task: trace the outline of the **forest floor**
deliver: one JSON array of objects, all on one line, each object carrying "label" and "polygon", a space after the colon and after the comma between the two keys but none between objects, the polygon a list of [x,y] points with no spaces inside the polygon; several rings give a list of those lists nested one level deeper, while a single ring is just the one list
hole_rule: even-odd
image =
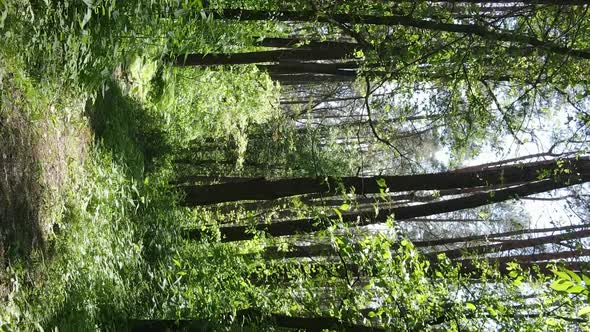
[{"label": "forest floor", "polygon": [[[6,71],[0,78],[2,90],[0,113],[0,140],[1,152],[0,175],[0,263],[4,271],[14,258],[20,258],[28,262],[45,259],[50,252],[51,245],[59,231],[59,216],[61,212],[64,194],[71,183],[73,174],[81,172],[81,167],[86,157],[91,135],[88,127],[77,110],[66,107],[58,109],[54,105],[40,101],[33,88],[20,76]],[[6,298],[11,289],[4,273],[0,277],[0,297]]]},{"label": "forest floor", "polygon": [[[0,47],[0,331],[43,330],[47,328],[69,331],[125,330],[130,319],[157,317],[174,318],[182,313],[191,317],[214,316],[227,311],[227,302],[239,308],[244,285],[236,283],[228,286],[226,279],[233,278],[246,269],[242,260],[235,259],[234,249],[205,243],[189,243],[181,237],[183,229],[213,223],[212,214],[178,206],[179,194],[170,183],[176,175],[167,154],[176,142],[196,137],[229,140],[231,134],[239,131],[243,119],[268,119],[268,106],[262,110],[265,116],[250,111],[260,104],[268,105],[276,90],[266,94],[251,93],[250,89],[261,84],[259,73],[193,70],[182,86],[175,85],[174,73],[170,73],[170,83],[161,83],[156,74],[157,62],[138,58],[119,59],[121,64],[110,67],[106,77],[91,78],[90,83],[72,80],[62,73],[46,74],[41,78],[33,76],[24,65]],[[223,100],[239,92],[246,96],[229,105]],[[189,131],[186,124],[187,114],[196,119]],[[192,305],[177,305],[179,294],[184,294],[181,300]],[[189,275],[186,282],[179,282],[179,276]],[[178,99],[185,103],[178,107],[174,104]],[[249,85],[242,91],[235,87]],[[192,114],[202,109],[202,114]]]},{"label": "forest floor", "polygon": [[[138,113],[143,109],[123,91],[124,86],[116,76],[97,91],[61,84],[55,79],[40,83],[30,79],[18,66],[0,62],[0,330],[38,329],[45,324],[73,330],[89,330],[99,321],[116,323],[118,314],[133,303],[132,285],[123,285],[121,270],[129,269],[136,276],[143,272],[137,266],[141,260],[139,244],[142,240],[134,234],[132,210],[137,212],[140,198],[138,181],[143,180],[143,152],[137,141]],[[99,304],[114,298],[120,300],[101,308]]]}]

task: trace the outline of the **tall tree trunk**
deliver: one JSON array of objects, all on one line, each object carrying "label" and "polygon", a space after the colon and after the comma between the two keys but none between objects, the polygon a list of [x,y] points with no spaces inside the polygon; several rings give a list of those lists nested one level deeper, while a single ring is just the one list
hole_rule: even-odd
[{"label": "tall tree trunk", "polygon": [[557,244],[563,241],[590,237],[590,229],[583,230],[535,238],[528,239],[504,240],[500,243],[491,244],[441,251],[433,254],[433,255],[444,254],[450,258],[455,258],[463,256],[464,254],[475,255],[481,255],[490,253],[494,253],[537,246],[547,244]]},{"label": "tall tree trunk", "polygon": [[[531,264],[549,261],[562,260],[560,259],[581,258],[590,256],[590,250],[586,249],[582,249],[580,250],[575,250],[556,252],[547,252],[534,254],[520,255],[516,255],[501,257],[486,258],[487,261],[492,264],[506,264],[510,262],[515,262],[521,264]],[[454,265],[459,263],[465,266],[471,266],[473,259],[457,259],[459,260],[453,260]],[[481,258],[477,259],[481,261]]]},{"label": "tall tree trunk", "polygon": [[503,238],[520,235],[540,233],[559,232],[584,228],[589,228],[589,225],[571,225],[569,226],[535,229],[527,229],[512,231],[498,233],[452,238],[448,238],[432,240],[418,241],[413,241],[413,244],[417,247],[427,247],[460,243],[467,242],[487,240],[494,241],[493,239]]},{"label": "tall tree trunk", "polygon": [[[590,228],[588,225],[574,225],[554,228],[530,229],[472,236],[423,241],[411,241],[416,248],[427,248],[440,245],[445,245],[489,240],[493,243],[496,239],[520,235],[531,234],[554,232],[558,232],[583,228]],[[264,253],[264,257],[269,259],[296,258],[324,256],[336,256],[337,254],[333,246],[327,243],[304,245],[295,245],[289,246],[287,251],[277,246],[270,246],[265,248]],[[541,257],[548,257],[541,254],[535,255],[527,255],[526,258],[537,257],[540,262]],[[471,247],[465,247],[465,252],[471,254]],[[554,235],[558,240],[560,235],[571,234],[569,233]],[[511,240],[514,241],[524,241],[518,243],[522,244],[529,240]],[[360,250],[360,247],[353,246],[353,250]],[[503,243],[512,243],[507,240],[503,239]],[[547,237],[543,237],[541,241],[547,240]],[[436,258],[436,255],[425,255]],[[392,247],[391,250],[396,250],[396,247]],[[514,258],[515,256],[505,257],[508,258]],[[487,248],[486,245],[481,247]],[[520,258],[517,260],[525,260]]]},{"label": "tall tree trunk", "polygon": [[265,71],[272,75],[302,74],[306,73],[353,77],[357,77],[357,73],[360,63],[356,61],[329,63],[314,63],[295,61],[284,61],[280,63],[272,65],[256,65],[261,71]]},{"label": "tall tree trunk", "polygon": [[[264,231],[273,236],[286,236],[301,233],[310,233],[325,229],[340,221],[353,226],[361,226],[386,222],[389,217],[393,215],[395,219],[400,221],[413,218],[428,216],[478,207],[493,203],[497,203],[521,197],[566,187],[588,181],[590,177],[590,173],[586,173],[582,176],[574,176],[558,179],[548,179],[505,189],[471,195],[464,197],[423,204],[401,207],[381,209],[376,216],[374,210],[366,211],[343,212],[340,216],[317,220],[309,218],[304,219],[283,221],[267,224],[259,224],[253,227],[239,225],[219,228],[223,242],[247,240],[252,239],[254,235],[250,230]],[[203,234],[209,232],[200,230],[189,230],[187,236],[191,238],[201,238]]]},{"label": "tall tree trunk", "polygon": [[384,189],[378,182],[384,181],[393,192],[420,190],[439,190],[509,184],[537,180],[541,176],[548,177],[562,167],[570,167],[574,171],[586,173],[590,172],[590,159],[572,159],[556,160],[548,162],[538,162],[521,165],[511,165],[506,167],[476,171],[460,171],[417,175],[393,176],[327,178],[296,178],[273,180],[268,180],[261,178],[245,182],[183,187],[186,195],[182,205],[193,206],[244,200],[267,200],[290,196],[314,193],[335,194],[341,192],[340,188],[351,189],[358,195],[375,193],[379,193]]},{"label": "tall tree trunk", "polygon": [[[442,23],[429,20],[421,20],[406,16],[381,16],[359,15],[336,13],[328,15],[311,10],[295,11],[279,11],[275,12],[254,10],[226,9],[212,14],[218,18],[225,19],[256,20],[265,20],[317,22],[337,22],[343,24],[361,24],[411,27],[424,30],[454,33],[477,36],[487,40],[511,42],[527,45],[553,53],[581,58],[590,59],[590,51],[569,48],[550,41],[541,40],[534,37],[516,33],[508,32],[494,31],[484,26],[474,24]],[[547,0],[553,4],[556,2]]]},{"label": "tall tree trunk", "polygon": [[[248,277],[251,283],[257,285],[269,285],[284,284],[295,281],[295,276],[291,271],[298,268],[305,274],[306,278],[313,278],[324,277],[327,273],[331,277],[337,277],[344,280],[351,275],[359,279],[370,277],[371,268],[351,262],[345,266],[341,260],[307,262],[303,264],[298,260],[290,260],[285,262],[282,268],[276,269],[274,274],[268,275],[262,275],[257,273],[253,273]],[[515,256],[516,260],[511,260],[510,257],[490,258],[485,258],[486,262],[495,267],[500,274],[506,276],[511,272],[510,265],[511,262],[519,262],[519,264],[524,270],[528,270],[531,275],[536,276],[537,272],[533,267],[537,268],[541,274],[550,275],[555,265],[559,265],[576,272],[582,271],[587,264],[581,261],[561,263],[561,264],[554,261],[542,261],[536,262],[534,257],[519,256]],[[443,278],[449,272],[449,268],[456,268],[461,275],[468,276],[477,279],[483,273],[487,273],[478,264],[474,264],[473,260],[469,259],[461,260],[452,260],[450,266],[446,265],[441,266],[440,261],[436,258],[425,257],[424,259],[430,261],[430,267],[426,272],[428,277],[435,278],[440,278],[436,275],[436,271],[442,271]],[[563,253],[545,254],[539,258],[557,259],[573,257],[579,252],[569,252]],[[586,252],[582,254],[586,257]]]},{"label": "tall tree trunk", "polygon": [[[332,330],[356,332],[378,332],[385,331],[385,329],[349,323],[340,319],[332,317],[305,317],[289,316],[281,314],[275,314],[265,315],[254,309],[246,309],[227,316],[234,316],[234,321],[247,326],[255,326],[260,323],[263,326],[272,326],[276,328],[291,329],[296,329],[308,331],[315,331]],[[203,320],[133,320],[129,323],[131,331],[166,331],[171,330],[175,331],[184,330],[190,331],[203,330],[209,330],[207,326],[212,327],[216,326],[214,321],[202,319]],[[227,321],[227,318],[220,318],[220,321]]]},{"label": "tall tree trunk", "polygon": [[294,38],[267,37],[259,41],[253,42],[257,46],[280,48],[290,48],[313,49],[331,50],[335,49],[350,53],[363,47],[358,43],[334,41],[318,41]]},{"label": "tall tree trunk", "polygon": [[197,183],[205,183],[209,184],[218,183],[233,183],[247,181],[251,181],[253,177],[232,177],[213,175],[196,175],[192,176],[183,176],[169,182],[170,184],[175,185],[187,185]]},{"label": "tall tree trunk", "polygon": [[354,76],[334,75],[321,74],[309,73],[285,74],[276,74],[270,73],[271,78],[279,83],[284,86],[307,85],[316,85],[329,83],[350,82],[354,81],[355,77]]},{"label": "tall tree trunk", "polygon": [[[350,97],[331,97],[333,98],[328,97],[324,99],[310,98],[306,99],[292,100],[281,100],[280,103],[282,105],[288,105],[301,104],[305,105],[310,104],[326,102],[331,102],[350,101],[361,100],[365,98],[362,96],[352,96]],[[373,95],[374,97],[379,95]]]},{"label": "tall tree trunk", "polygon": [[320,60],[332,60],[343,59],[350,55],[350,51],[337,49],[324,50],[318,49],[292,49],[288,50],[275,50],[239,53],[226,53],[192,54],[180,55],[173,57],[174,64],[178,66],[206,66],[225,65],[248,64],[253,64],[271,62],[279,62],[287,60],[297,60],[301,61]]}]

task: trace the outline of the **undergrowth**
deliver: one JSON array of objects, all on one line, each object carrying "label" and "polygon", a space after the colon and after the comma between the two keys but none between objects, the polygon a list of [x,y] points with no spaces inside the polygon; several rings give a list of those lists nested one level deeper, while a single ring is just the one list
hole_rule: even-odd
[{"label": "undergrowth", "polygon": [[[37,248],[28,255],[14,254],[7,263],[1,278],[4,289],[0,318],[0,330],[28,330],[57,329],[61,331],[112,330],[126,329],[128,319],[153,317],[172,318],[187,314],[197,317],[212,317],[245,307],[250,298],[236,298],[237,291],[247,286],[239,282],[246,268],[242,259],[237,259],[230,248],[187,247],[181,237],[181,225],[201,225],[211,223],[208,216],[176,206],[179,196],[168,183],[174,178],[170,154],[177,147],[199,138],[213,138],[229,142],[244,138],[249,123],[266,121],[272,116],[271,105],[256,104],[260,97],[235,88],[244,83],[263,86],[260,90],[265,99],[277,92],[269,80],[254,70],[231,75],[223,71],[193,71],[198,83],[192,87],[168,69],[163,82],[156,80],[157,71],[150,70],[150,62],[157,68],[160,64],[143,59],[129,62],[131,66],[119,66],[99,89],[93,92],[81,87],[77,90],[61,85],[41,85],[23,73],[17,80],[26,88],[14,87],[14,93],[21,93],[23,108],[29,113],[26,127],[38,133],[34,140],[50,152],[36,157],[41,165],[50,163],[54,150],[66,150],[64,178],[47,199],[49,208],[42,213],[39,223],[45,227],[44,236],[49,239],[47,249]],[[48,132],[71,128],[64,142],[43,138]],[[176,121],[187,121],[190,125],[180,128]],[[16,66],[4,67],[6,71],[15,71]],[[211,80],[218,82],[218,86],[210,86]],[[179,257],[191,257],[189,263]]]},{"label": "undergrowth", "polygon": [[[172,0],[145,6],[143,1],[64,2],[17,0],[0,4],[0,136],[3,176],[12,180],[3,184],[0,205],[5,217],[18,202],[19,209],[10,223],[2,224],[0,260],[0,330],[57,330],[61,331],[124,330],[129,319],[150,317],[175,318],[185,314],[205,318],[242,308],[249,299],[236,297],[236,291],[247,287],[236,281],[245,265],[229,248],[204,245],[188,246],[181,236],[181,225],[203,225],[211,222],[209,215],[177,207],[179,195],[169,183],[174,177],[172,155],[198,141],[213,140],[234,148],[238,167],[246,149],[248,126],[271,121],[278,101],[278,88],[267,76],[253,67],[177,70],[163,60],[165,52],[209,52],[240,49],[253,34],[270,29],[254,23],[232,29],[207,17],[193,25],[177,24],[179,20],[192,19],[190,12],[175,12],[175,21],[165,17],[165,6],[181,6]],[[190,43],[183,41],[188,34],[201,37]],[[9,233],[10,226],[21,232]]]}]

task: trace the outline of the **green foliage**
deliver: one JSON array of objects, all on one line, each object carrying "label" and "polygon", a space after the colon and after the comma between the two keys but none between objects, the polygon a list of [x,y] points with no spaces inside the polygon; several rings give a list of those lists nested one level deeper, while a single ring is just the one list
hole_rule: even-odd
[{"label": "green foliage", "polygon": [[[227,175],[241,168],[246,175],[268,176],[319,175],[350,175],[362,168],[364,151],[336,137],[356,131],[353,125],[334,129],[298,127],[287,116],[278,114],[280,87],[254,65],[207,68],[186,68],[170,66],[171,55],[254,50],[253,38],[289,35],[292,25],[273,22],[227,22],[213,19],[202,1],[13,1],[0,3],[0,89],[0,120],[22,118],[23,128],[32,129],[28,138],[35,148],[60,142],[59,148],[79,145],[78,154],[68,153],[56,163],[49,154],[39,153],[33,164],[41,169],[37,182],[48,175],[48,165],[63,164],[68,179],[44,195],[41,217],[49,247],[11,255],[6,272],[1,274],[0,315],[0,330],[125,330],[132,319],[204,319],[212,330],[241,325],[234,317],[237,311],[253,308],[267,315],[278,313],[295,316],[329,316],[351,324],[362,324],[402,331],[440,329],[455,331],[495,329],[511,330],[568,329],[588,317],[588,277],[565,269],[555,269],[555,281],[543,275],[537,267],[527,270],[512,262],[502,268],[484,260],[458,261],[418,250],[391,219],[383,231],[355,230],[342,222],[344,214],[358,206],[346,193],[336,208],[307,206],[300,196],[264,210],[226,207],[191,209],[179,207],[180,195],[170,184],[178,174],[178,159],[196,162],[200,156],[232,164],[225,168],[205,167],[206,174]],[[547,67],[564,72],[554,85],[569,88],[588,72],[579,61],[566,64],[549,55],[542,61],[512,56],[498,43],[478,37],[460,39],[432,54],[426,66],[415,59],[454,39],[454,33],[351,24],[346,28],[375,47],[355,50],[355,56],[365,62],[362,73],[372,79],[392,78],[395,72],[397,103],[384,99],[369,105],[380,109],[377,121],[423,115],[442,124],[429,137],[433,142],[440,138],[452,144],[458,155],[476,153],[485,138],[513,132],[526,117],[527,107],[550,92],[540,89],[526,91],[527,81]],[[257,230],[254,240],[237,244],[220,243],[217,233],[199,240],[186,239],[186,228],[217,230],[229,221],[249,226],[269,222],[273,216],[311,217],[323,222],[327,213],[340,218],[312,237],[272,238]],[[319,13],[395,14],[396,10],[428,19],[434,9],[427,1],[405,2],[393,7],[381,1],[341,1],[335,4],[317,2]],[[233,7],[293,10],[313,9],[308,2],[232,1],[213,1],[209,8]],[[539,11],[533,18],[516,20],[518,32],[545,34],[543,21],[557,14],[549,8]],[[279,258],[302,243],[324,245],[329,253],[309,258]],[[300,33],[340,38],[335,29],[308,23],[301,25]],[[512,88],[486,87],[484,80],[508,73],[518,85]],[[572,9],[569,17],[556,19],[555,30],[566,32],[582,13]],[[59,139],[41,139],[55,131],[64,131],[79,139],[68,144]],[[385,122],[376,127],[390,139],[404,130]],[[436,89],[436,93],[423,96],[423,107],[414,107],[416,90]],[[451,11],[439,9],[436,21],[454,23]],[[494,92],[518,99],[513,104],[495,100]],[[382,200],[392,184],[378,179]],[[544,177],[570,172],[566,164],[555,174],[539,174]],[[575,47],[588,48],[587,38],[580,38]],[[370,150],[379,162],[384,150]],[[271,245],[277,246],[275,257],[267,257]],[[255,323],[272,329],[272,320]],[[466,56],[465,49],[486,49]],[[577,33],[587,32],[588,27],[581,26]],[[416,141],[405,140],[410,149]]]},{"label": "green foliage", "polygon": [[194,141],[198,141],[208,138],[226,140],[233,140],[237,148],[238,155],[242,160],[248,143],[247,132],[249,125],[265,123],[275,116],[275,110],[278,103],[278,87],[264,74],[259,72],[253,67],[238,67],[227,70],[197,69],[165,69],[162,75],[162,79],[165,87],[160,97],[151,101],[154,105],[150,109],[151,115],[162,125],[162,129],[169,134],[171,144],[177,146],[185,146]]}]

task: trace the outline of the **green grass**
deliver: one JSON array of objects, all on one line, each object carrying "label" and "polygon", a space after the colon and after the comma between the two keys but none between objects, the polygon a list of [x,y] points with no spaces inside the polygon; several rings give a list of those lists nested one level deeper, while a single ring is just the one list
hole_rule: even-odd
[{"label": "green grass", "polygon": [[[236,258],[232,249],[206,244],[187,245],[180,235],[182,225],[203,225],[211,222],[210,215],[177,207],[178,195],[168,183],[175,176],[170,154],[184,148],[190,141],[212,139],[234,148],[238,157],[246,150],[248,126],[273,119],[278,97],[278,87],[255,67],[180,70],[163,66],[159,60],[164,44],[179,50],[188,45],[197,52],[223,51],[228,44],[234,52],[259,28],[254,23],[238,31],[219,22],[202,21],[195,25],[179,25],[172,31],[171,21],[154,28],[150,8],[137,18],[130,15],[143,1],[118,3],[119,19],[113,17],[115,1],[102,1],[90,15],[90,21],[83,23],[88,11],[83,2],[61,6],[62,2],[17,0],[7,3],[0,2],[0,17],[8,12],[0,27],[3,42],[0,48],[0,153],[9,156],[12,168],[2,158],[0,175],[12,181],[0,184],[4,196],[0,197],[0,217],[11,213],[11,222],[0,224],[0,331],[41,330],[77,331],[124,330],[130,318],[175,318],[182,314],[207,319],[243,306],[252,299],[240,281],[246,262]],[[146,38],[125,36],[122,32],[141,24]],[[180,43],[188,34],[199,36],[192,44]],[[167,40],[160,37],[176,33]]]},{"label": "green grass", "polygon": [[[129,292],[129,282],[138,276],[141,247],[135,238],[131,215],[135,212],[139,204],[135,182],[127,176],[127,169],[139,169],[139,163],[136,159],[124,166],[104,143],[92,144],[87,123],[83,117],[86,94],[76,96],[65,94],[53,101],[51,97],[58,93],[51,87],[36,88],[34,82],[13,72],[11,76],[16,83],[5,87],[9,94],[3,95],[3,118],[21,116],[19,131],[13,129],[11,134],[29,138],[29,143],[21,148],[25,151],[30,148],[28,159],[22,156],[21,162],[28,162],[39,168],[39,174],[27,175],[28,169],[23,170],[24,177],[40,192],[34,197],[28,197],[20,207],[18,224],[24,230],[19,241],[28,245],[36,236],[46,239],[47,244],[38,242],[26,251],[13,249],[6,257],[7,270],[2,279],[6,289],[3,308],[0,312],[0,327],[5,330],[28,330],[40,326],[60,326],[60,330],[91,330],[96,322],[117,321],[134,297]],[[3,146],[3,154],[17,154],[16,146]],[[26,230],[36,225],[38,235]],[[16,239],[9,239],[8,246],[14,247]]]},{"label": "green grass", "polygon": [[[192,91],[183,77],[181,90],[169,76],[163,87],[164,94],[154,94],[154,74],[139,76],[124,68],[124,74],[115,75],[96,91],[81,87],[74,89],[57,84],[41,84],[22,73],[10,96],[2,98],[5,114],[9,111],[5,106],[19,96],[20,110],[28,116],[21,127],[31,132],[32,145],[43,147],[35,157],[35,165],[64,165],[60,181],[54,187],[42,185],[45,202],[35,221],[41,229],[39,233],[49,241],[45,247],[38,246],[25,252],[14,252],[5,263],[6,269],[1,278],[4,289],[0,314],[0,330],[29,330],[57,328],[61,331],[113,330],[125,329],[128,319],[153,317],[174,318],[179,315],[208,318],[242,307],[250,300],[240,280],[245,262],[235,258],[232,250],[201,245],[186,247],[180,235],[182,225],[200,225],[211,222],[206,214],[177,207],[177,195],[168,183],[174,176],[168,155],[173,145],[188,142],[187,135],[233,140],[245,130],[249,122],[267,120],[268,109],[261,108],[262,113],[256,111],[256,94],[246,97],[247,91],[232,89],[246,80],[255,85],[260,84],[260,74],[237,74],[218,72],[193,72],[200,80]],[[181,92],[193,102],[162,106],[167,93],[176,95]],[[165,118],[193,117],[192,126],[177,132],[177,123],[165,124]],[[43,172],[31,182],[44,184],[44,177],[53,173]],[[217,123],[226,110],[235,115]],[[211,79],[219,83],[214,90],[210,84]],[[262,94],[275,93],[271,90],[261,90]],[[208,99],[204,101],[199,100],[205,93]],[[15,67],[3,69],[15,71]],[[222,131],[222,127],[234,129]]]}]

